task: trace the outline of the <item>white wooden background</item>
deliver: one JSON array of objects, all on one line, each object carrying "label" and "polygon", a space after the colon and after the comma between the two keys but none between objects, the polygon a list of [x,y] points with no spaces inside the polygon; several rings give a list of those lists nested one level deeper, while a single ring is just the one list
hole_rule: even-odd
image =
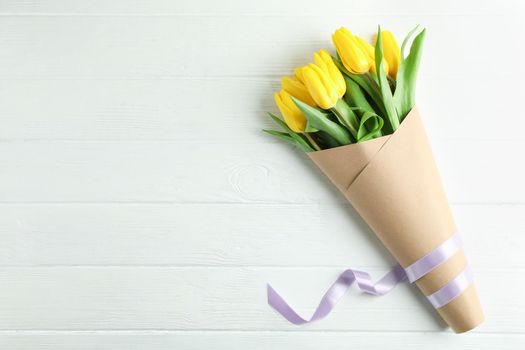
[{"label": "white wooden background", "polygon": [[[407,349],[523,349],[525,345],[525,182],[524,149],[525,9],[521,1],[311,0],[219,1],[119,0],[1,0],[0,9],[0,348],[14,350],[145,349]],[[279,87],[279,77],[311,59],[312,51],[330,47],[330,34],[341,24],[370,38],[379,22],[401,37],[418,23],[429,28],[418,88],[418,100],[452,206],[474,267],[487,319],[483,326],[461,337],[447,330],[415,289],[405,284],[386,297],[374,298],[352,291],[327,320],[301,328],[289,325],[266,305],[265,282],[270,282],[305,315],[310,315],[323,292],[342,269],[351,266],[367,270],[378,278],[392,262],[368,228],[303,154],[262,134],[259,129],[272,125],[263,112],[275,110],[271,95]]]}]

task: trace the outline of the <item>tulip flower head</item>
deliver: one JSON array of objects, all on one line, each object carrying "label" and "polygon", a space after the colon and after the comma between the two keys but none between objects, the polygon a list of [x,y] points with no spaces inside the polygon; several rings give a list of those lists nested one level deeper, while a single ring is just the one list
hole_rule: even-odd
[{"label": "tulip flower head", "polygon": [[307,122],[306,118],[304,115],[296,105],[292,99],[290,94],[286,90],[282,90],[278,93],[275,93],[274,98],[277,105],[282,115],[284,120],[288,126],[295,132],[304,132]]},{"label": "tulip flower head", "polygon": [[310,64],[302,68],[301,69],[301,73],[308,91],[318,106],[323,109],[330,109],[335,105],[339,98],[338,93],[339,89],[337,85],[333,82],[328,73],[315,64]]},{"label": "tulip flower head", "polygon": [[329,109],[335,106],[336,102],[346,93],[346,85],[343,76],[333,61],[329,53],[325,49],[314,54],[315,64],[310,64],[306,66],[296,69],[295,76],[302,81],[313,99],[316,105],[323,109]]},{"label": "tulip flower head", "polygon": [[[370,67],[370,71],[374,73],[376,72],[375,57],[375,52],[374,48],[371,44],[360,37],[356,36],[355,37],[356,39],[362,49],[366,54],[369,62]],[[389,68],[388,63],[385,59],[384,64],[384,70],[387,75],[389,72]]]},{"label": "tulip flower head", "polygon": [[299,67],[294,70],[294,79],[304,84],[304,79],[302,73],[302,68],[304,67]]},{"label": "tulip flower head", "polygon": [[328,74],[330,78],[335,85],[337,89],[337,94],[340,99],[345,93],[346,91],[346,86],[344,78],[342,74],[334,63],[332,58],[329,53],[325,50],[321,50],[317,53],[314,53],[314,60],[315,64]]},{"label": "tulip flower head", "polygon": [[286,76],[282,78],[282,86],[284,90],[292,96],[301,101],[313,107],[316,106],[315,102],[310,95],[305,85],[299,80],[295,78],[291,78]]},{"label": "tulip flower head", "polygon": [[383,47],[383,52],[385,60],[388,64],[389,69],[388,74],[394,79],[396,79],[398,69],[400,64],[401,58],[400,50],[398,45],[393,34],[389,31],[382,31],[381,36]]},{"label": "tulip flower head", "polygon": [[341,27],[332,36],[332,40],[336,48],[338,54],[341,59],[343,64],[351,73],[358,74],[362,74],[368,72],[370,68],[370,62],[367,54],[358,40],[348,29]]}]

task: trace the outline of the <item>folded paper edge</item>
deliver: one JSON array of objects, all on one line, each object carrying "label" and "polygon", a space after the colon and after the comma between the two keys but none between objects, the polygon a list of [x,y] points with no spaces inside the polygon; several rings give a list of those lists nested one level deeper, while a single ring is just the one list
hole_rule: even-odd
[{"label": "folded paper edge", "polygon": [[346,188],[345,192],[362,176],[366,173],[366,169],[373,163],[376,158],[381,152],[394,138],[401,137],[399,134],[402,134],[401,130],[405,129],[407,124],[411,123],[414,118],[420,118],[419,111],[415,105],[403,120],[399,127],[395,130],[381,147],[377,151],[374,155],[369,161],[366,165]]},{"label": "folded paper edge", "polygon": [[414,115],[418,115],[417,108],[413,107],[409,113],[405,118],[398,129],[392,134],[373,139],[363,142],[307,153],[309,157],[321,170],[341,192],[345,193],[348,189],[374,159],[379,152],[386,146],[392,137],[394,137]]}]

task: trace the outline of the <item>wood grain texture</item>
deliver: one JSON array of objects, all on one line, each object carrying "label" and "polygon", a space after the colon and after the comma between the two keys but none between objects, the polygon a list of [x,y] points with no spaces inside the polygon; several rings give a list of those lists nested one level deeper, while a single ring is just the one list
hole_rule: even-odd
[{"label": "wood grain texture", "polygon": [[[66,204],[0,204],[0,233],[2,240],[0,247],[0,266],[114,266],[173,266],[254,267],[263,266],[286,267],[314,267],[319,266],[343,268],[347,266],[380,268],[388,266],[393,261],[370,230],[350,206],[335,204],[312,205],[220,204]],[[525,257],[521,252],[521,235],[525,228],[525,207],[521,205],[452,205],[471,263],[478,267],[489,269],[496,267],[514,269],[525,266]],[[493,238],[497,232],[498,240]]]},{"label": "wood grain texture", "polygon": [[[265,111],[277,112],[271,93],[278,88],[279,76],[247,77],[158,78],[150,77],[142,79],[124,78],[112,79],[54,78],[30,79],[0,78],[0,108],[3,112],[0,116],[0,139],[6,141],[116,141],[120,142],[175,141],[217,143],[254,143],[271,142],[268,138],[260,133],[260,129],[276,127],[266,115]],[[460,77],[444,77],[426,78],[423,74],[419,80],[418,101],[427,130],[433,141],[455,139],[498,140],[519,140],[525,125],[524,119],[518,112],[523,95],[522,91],[499,88],[508,83],[510,78],[480,75],[467,79]],[[489,86],[495,87],[491,90],[492,103],[479,103],[480,96],[485,95]],[[495,131],[493,124],[501,119],[501,129]],[[214,103],[202,103],[209,100]]]},{"label": "wood grain texture", "polygon": [[503,350],[514,350],[524,344],[524,336],[517,334],[471,334],[458,337],[452,334],[427,332],[420,334],[397,332],[393,333],[359,332],[344,331],[340,332],[305,332],[297,331],[291,332],[275,331],[271,332],[235,331],[210,332],[206,331],[182,332],[178,331],[144,332],[137,331],[125,332],[114,331],[106,332],[34,332],[1,333],[0,344],[7,348],[21,350],[33,350],[38,343],[38,350],[91,350],[95,348],[101,350],[136,350],[143,349],[154,350],[173,349],[198,350],[207,348],[222,349],[236,349],[249,348],[254,350],[279,349],[277,350],[293,349],[316,350],[323,347],[336,349],[353,348],[380,349],[386,344],[393,350],[418,349],[425,348],[432,349],[455,348],[465,350],[491,350],[496,348]]},{"label": "wood grain texture", "polygon": [[[251,130],[253,140],[249,143],[225,142],[94,142],[6,142],[0,144],[0,163],[3,169],[0,173],[0,202],[145,202],[208,203],[346,203],[344,199],[305,155],[287,145],[270,140],[258,130]],[[525,147],[525,140],[475,140],[451,139],[433,143],[433,149],[451,203],[524,203],[525,187],[519,185],[525,176],[525,167],[516,159]]]},{"label": "wood grain texture", "polygon": [[[226,0],[219,3],[211,1],[195,1],[191,2],[162,0],[149,1],[145,0],[116,0],[109,2],[102,0],[95,0],[87,2],[80,0],[61,1],[51,0],[28,0],[23,2],[15,0],[6,0],[1,8],[6,15],[51,15],[55,14],[74,15],[161,15],[176,16],[194,15],[205,16],[235,16],[240,14],[255,16],[267,15],[286,16],[294,15],[305,16],[334,15],[334,8],[337,8],[337,14],[342,14],[356,20],[362,14],[389,14],[397,17],[401,14],[411,14],[418,15],[424,18],[442,14],[451,15],[499,15],[513,13],[519,8],[520,0],[506,0],[497,5],[490,1],[477,1],[475,6],[469,1],[459,2],[452,0],[445,0],[426,4],[409,0],[399,0],[395,2],[387,0],[373,0],[365,2],[354,0],[332,0],[326,3],[304,3],[296,1],[283,2],[278,0],[256,1]],[[303,4],[302,8],[297,6]]]},{"label": "wood grain texture", "polygon": [[[522,111],[525,49],[518,39],[525,36],[525,7],[520,0],[423,2],[412,0],[244,1],[94,0],[4,0],[0,9],[0,348],[21,350],[146,349],[350,349],[516,349],[525,348],[524,259],[525,237],[525,167],[522,162],[525,122]],[[417,98],[456,220],[465,242],[488,321],[473,333],[457,337],[446,330],[416,289],[404,284],[385,298],[372,298],[352,290],[327,320],[301,329],[287,324],[266,306],[265,285],[269,281],[307,317],[327,287],[345,267],[363,268],[378,278],[393,261],[353,210],[302,153],[267,137],[259,129],[272,127],[264,111],[277,111],[271,99],[281,76],[310,61],[314,50],[330,47],[330,33],[341,24],[370,39],[378,22],[401,38],[418,22],[428,28]],[[512,281],[511,290],[500,287]]]},{"label": "wood grain texture", "polygon": [[[196,267],[177,268],[163,267],[20,267],[0,269],[2,292],[0,296],[0,330],[189,330],[297,330],[297,326],[290,324],[270,310],[266,302],[266,283],[270,282],[298,311],[306,316],[311,315],[325,290],[341,272],[341,268],[336,268]],[[434,332],[445,331],[444,324],[421,294],[409,284],[402,284],[387,297],[375,298],[353,290],[327,319],[307,327],[303,331],[321,330],[386,331]],[[523,269],[478,269],[474,266],[481,297],[489,320],[474,331],[478,333],[524,333],[525,329],[523,322],[514,322],[525,313],[525,303],[520,298],[525,281],[517,279],[513,288],[505,291],[506,297],[501,297],[501,285],[518,274],[523,274]],[[388,268],[371,269],[370,274],[379,278]]]},{"label": "wood grain texture", "polygon": [[[0,31],[4,44],[0,76],[4,78],[71,78],[94,79],[123,78],[149,78],[242,77],[290,74],[295,66],[303,65],[311,61],[313,52],[324,47],[331,47],[330,35],[337,26],[351,22],[352,28],[370,40],[377,29],[369,23],[378,22],[389,28],[401,38],[421,20],[423,15],[402,15],[394,20],[391,14],[371,14],[352,16],[332,12],[306,17],[296,14],[285,16],[241,16],[233,14],[229,16],[46,16],[33,15],[19,16],[4,16],[0,24]],[[498,31],[486,24],[495,14],[451,16],[445,13],[425,16],[424,23],[430,33],[425,50],[425,63],[421,69],[421,76],[428,78],[443,77],[442,67],[446,67],[446,75],[465,79],[487,70],[487,64],[501,60],[501,53],[513,47],[513,59],[523,58],[525,48],[514,45],[514,36],[522,36],[525,31],[522,25],[522,13],[509,12],[498,16]],[[524,74],[525,68],[519,65],[510,69],[490,69],[490,77],[512,77],[515,73]],[[480,44],[491,42],[491,50],[483,50],[483,59],[474,59],[471,54],[478,52]]]}]

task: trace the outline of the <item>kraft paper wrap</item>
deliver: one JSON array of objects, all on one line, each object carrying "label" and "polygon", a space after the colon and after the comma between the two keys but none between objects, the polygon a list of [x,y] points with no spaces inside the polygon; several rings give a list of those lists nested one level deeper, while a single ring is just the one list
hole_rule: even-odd
[{"label": "kraft paper wrap", "polygon": [[[390,252],[403,267],[408,266],[431,251],[455,233],[456,228],[441,181],[418,111],[415,107],[404,120],[394,134],[361,143],[308,153],[310,157],[333,183],[345,196]],[[446,323],[457,333],[466,332],[476,327],[483,321],[484,317],[475,286],[471,284],[461,295],[437,310]],[[448,283],[466,267],[467,261],[464,253],[461,249],[457,254],[416,282],[423,295],[430,295]]]}]

